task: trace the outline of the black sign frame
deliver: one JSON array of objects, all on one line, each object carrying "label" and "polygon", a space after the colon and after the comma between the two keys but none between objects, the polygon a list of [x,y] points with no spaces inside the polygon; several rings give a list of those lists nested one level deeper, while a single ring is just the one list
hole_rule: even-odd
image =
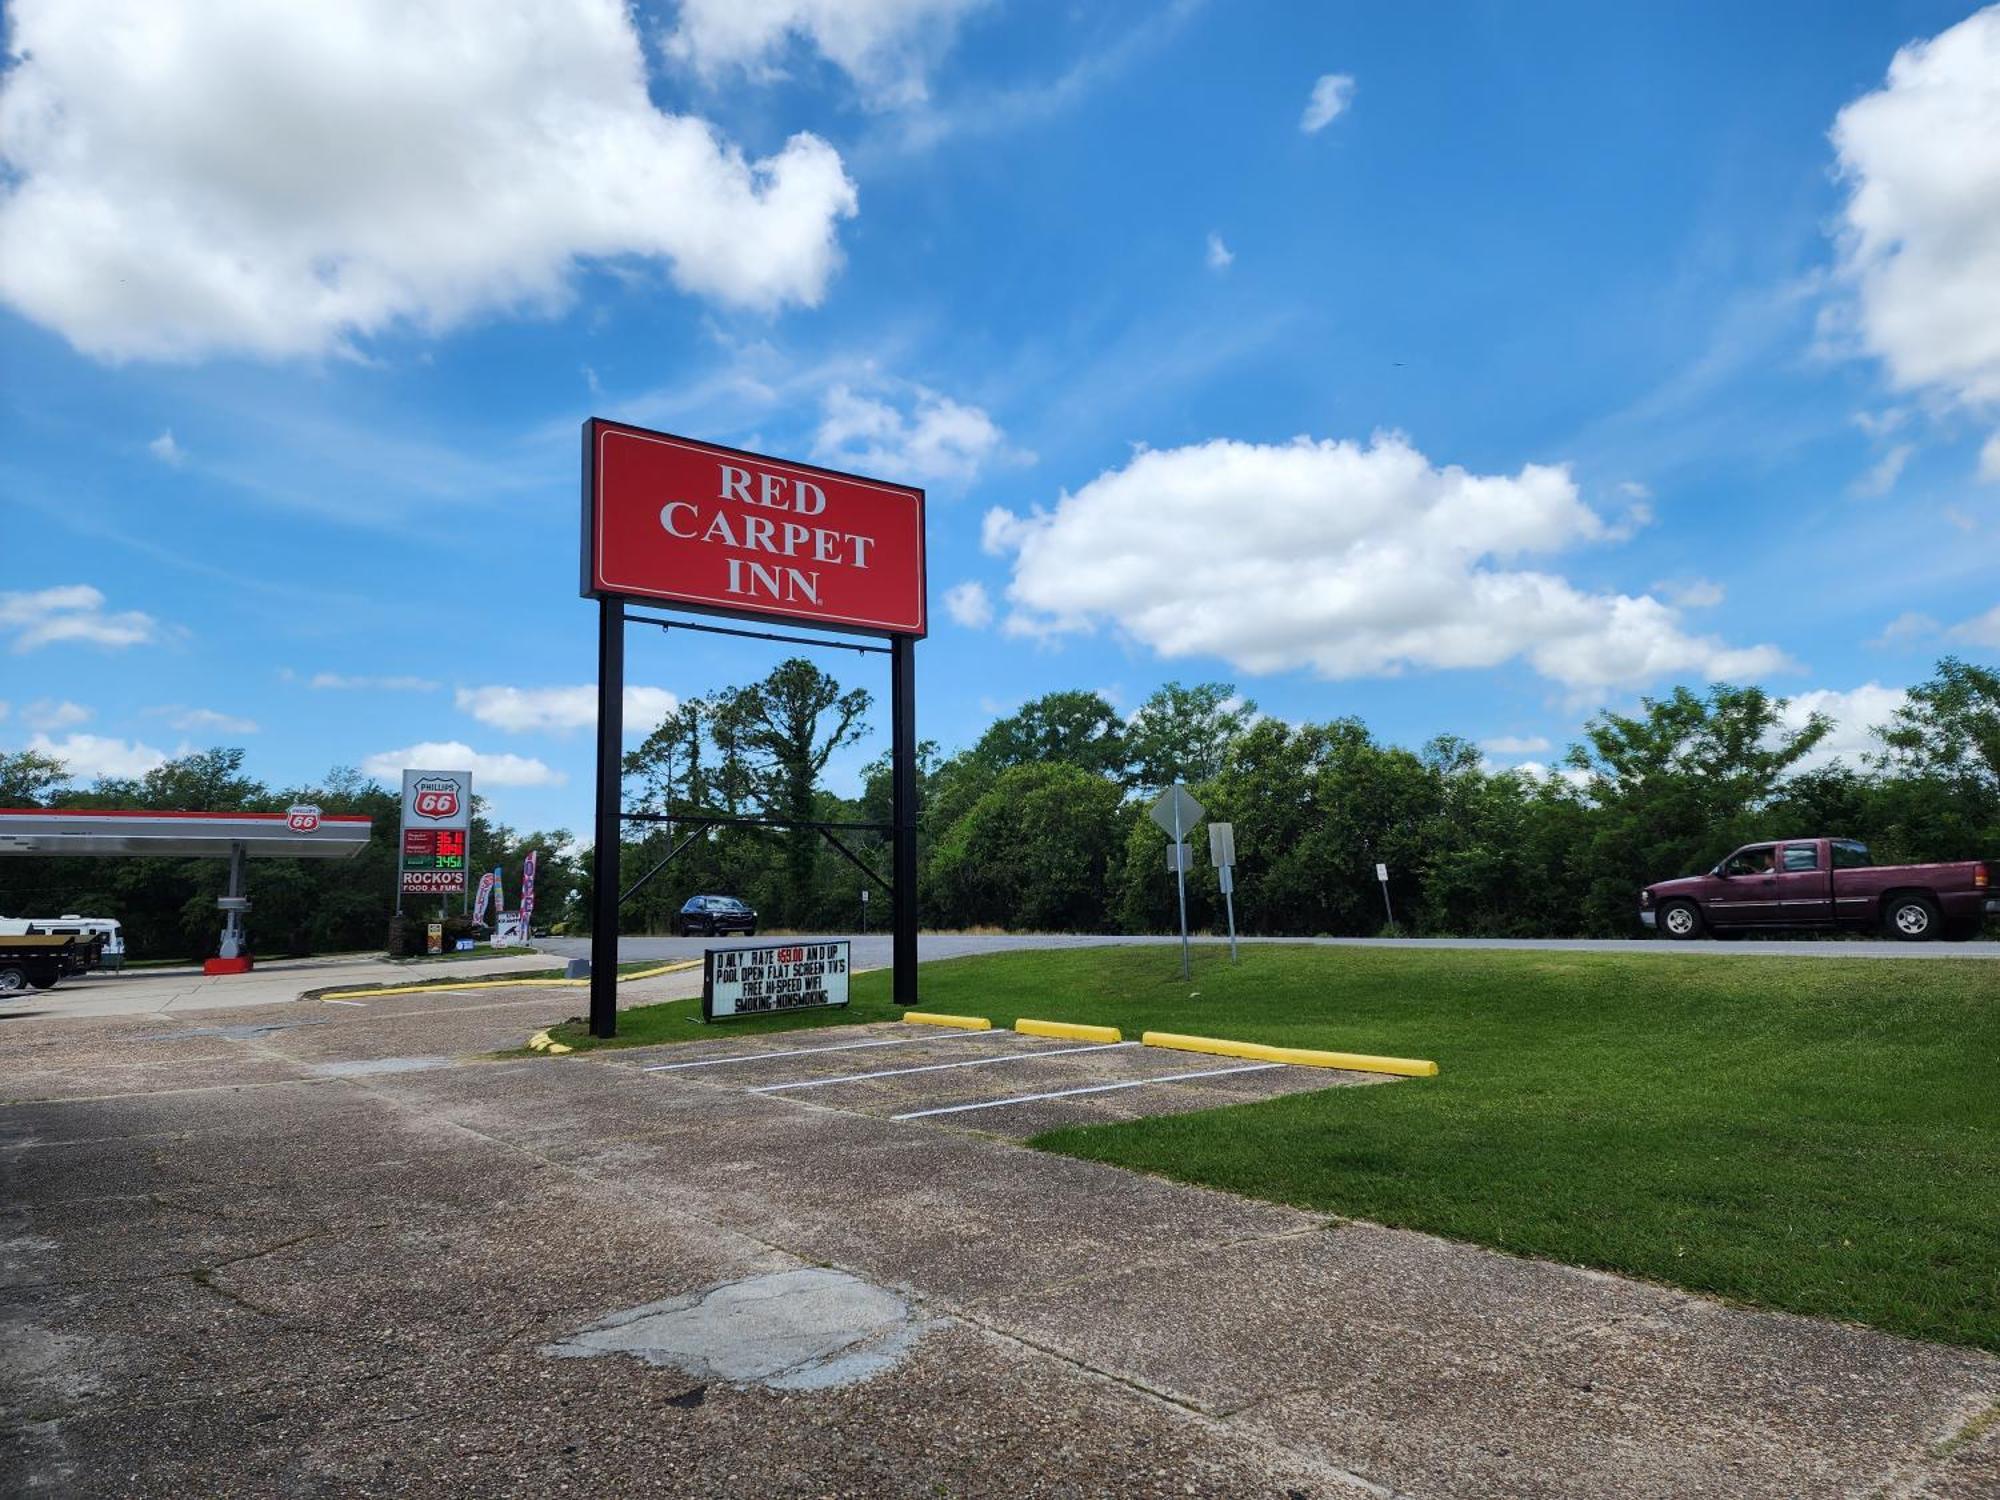
[{"label": "black sign frame", "polygon": [[[589,1033],[596,1038],[616,1037],[619,910],[637,886],[620,894],[620,856],[624,823],[670,821],[671,815],[625,813],[622,805],[625,629],[627,622],[890,656],[891,673],[891,816],[887,825],[831,824],[767,818],[706,819],[711,823],[813,829],[853,860],[834,831],[864,827],[887,836],[891,852],[891,983],[893,1004],[907,1008],[918,1004],[917,807],[917,750],[914,648],[921,635],[818,624],[793,618],[785,622],[821,632],[826,639],[731,628],[629,612],[633,605],[764,623],[778,617],[749,610],[740,613],[634,597],[596,594],[599,616],[594,838],[592,868]],[[592,416],[582,426],[582,504],[586,539],[595,505],[595,434],[603,425],[648,432]],[[927,536],[923,535],[924,491],[919,496],[920,603],[927,629]],[[776,462],[803,469],[821,467],[772,458]],[[772,457],[728,449],[749,459]],[[822,469],[833,477],[869,479]]]}]

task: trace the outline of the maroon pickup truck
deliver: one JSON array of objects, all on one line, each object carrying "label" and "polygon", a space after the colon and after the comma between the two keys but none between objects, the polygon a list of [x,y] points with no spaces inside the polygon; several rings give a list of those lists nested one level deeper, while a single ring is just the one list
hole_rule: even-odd
[{"label": "maroon pickup truck", "polygon": [[1693,939],[1707,931],[1730,936],[1752,928],[1867,928],[1904,941],[1973,938],[1987,917],[2000,915],[2000,893],[1992,884],[1991,865],[1982,861],[1875,867],[1865,844],[1842,838],[1810,838],[1751,844],[1736,851],[1706,874],[1658,882],[1640,892],[1640,922],[1675,939]]}]

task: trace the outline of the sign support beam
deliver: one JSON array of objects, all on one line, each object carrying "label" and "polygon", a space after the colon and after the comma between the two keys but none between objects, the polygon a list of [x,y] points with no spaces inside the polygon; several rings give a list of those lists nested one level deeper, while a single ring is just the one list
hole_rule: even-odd
[{"label": "sign support beam", "polygon": [[892,960],[894,1004],[907,1007],[917,1004],[918,922],[917,891],[917,757],[915,706],[914,638],[896,634],[891,645],[892,687]]},{"label": "sign support beam", "polygon": [[624,675],[624,620],[622,604],[613,598],[599,599],[598,681],[595,827],[593,857],[591,958],[589,1031],[596,1038],[616,1036],[616,995],[619,923]]}]

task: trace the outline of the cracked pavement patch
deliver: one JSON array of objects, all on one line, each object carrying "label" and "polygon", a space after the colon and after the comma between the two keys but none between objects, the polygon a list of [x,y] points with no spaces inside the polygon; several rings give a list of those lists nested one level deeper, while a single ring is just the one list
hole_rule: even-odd
[{"label": "cracked pavement patch", "polygon": [[897,1366],[907,1357],[931,1320],[913,1311],[905,1299],[842,1271],[807,1267],[744,1278],[689,1296],[664,1300],[617,1313],[561,1341],[543,1346],[543,1353],[567,1359],[626,1353],[650,1365],[674,1368],[699,1380],[761,1385],[785,1391],[826,1390],[856,1384]]}]

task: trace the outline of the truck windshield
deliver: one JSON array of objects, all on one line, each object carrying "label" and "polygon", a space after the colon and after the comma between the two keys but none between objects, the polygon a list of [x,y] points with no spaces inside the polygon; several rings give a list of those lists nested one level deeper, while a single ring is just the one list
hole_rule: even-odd
[{"label": "truck windshield", "polygon": [[1864,844],[1850,840],[1831,840],[1833,868],[1864,868],[1873,865],[1869,850]]}]

